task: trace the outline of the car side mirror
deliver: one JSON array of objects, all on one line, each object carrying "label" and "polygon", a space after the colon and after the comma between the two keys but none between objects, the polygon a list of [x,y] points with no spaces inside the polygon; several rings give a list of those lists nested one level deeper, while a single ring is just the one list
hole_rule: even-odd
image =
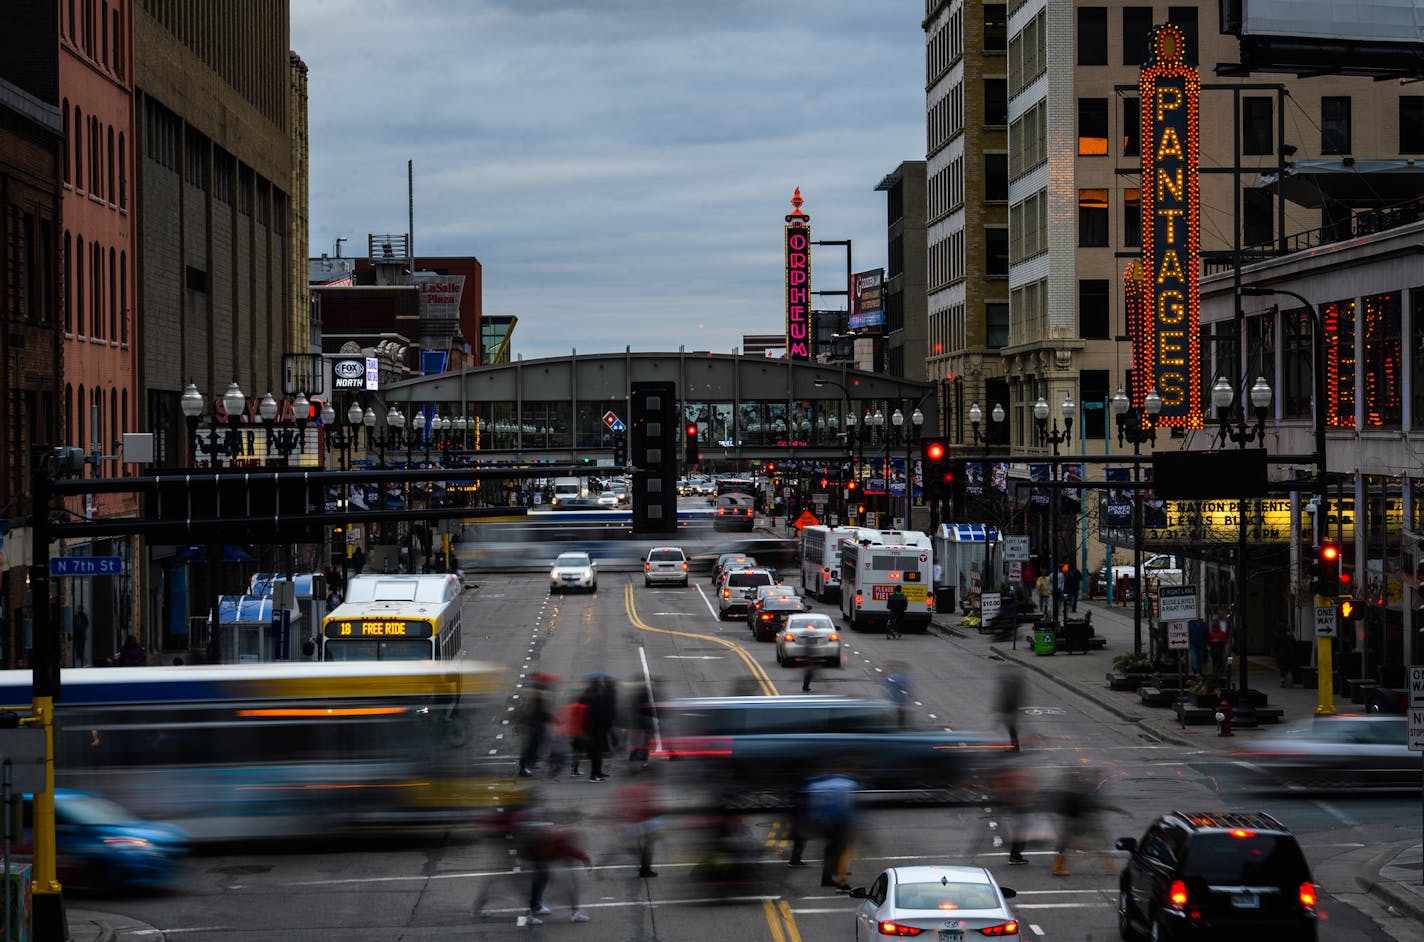
[{"label": "car side mirror", "polygon": [[868,897],[868,893],[866,887],[854,887],[849,890],[848,895],[851,898],[860,899],[864,899]]},{"label": "car side mirror", "polygon": [[1011,899],[1017,897],[1017,892],[1012,888],[1001,885],[1000,888],[1002,895],[1007,899]]},{"label": "car side mirror", "polygon": [[1115,841],[1114,846],[1117,850],[1135,852],[1137,848],[1137,842],[1135,838],[1120,838]]}]

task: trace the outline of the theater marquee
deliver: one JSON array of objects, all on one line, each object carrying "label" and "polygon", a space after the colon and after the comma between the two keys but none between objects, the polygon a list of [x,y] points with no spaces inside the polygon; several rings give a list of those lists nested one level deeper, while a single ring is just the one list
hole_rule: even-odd
[{"label": "theater marquee", "polygon": [[786,357],[793,360],[810,361],[810,267],[809,252],[810,238],[809,216],[800,212],[803,201],[798,186],[791,201],[794,208],[793,213],[785,216],[786,304]]},{"label": "theater marquee", "polygon": [[1157,425],[1202,428],[1199,304],[1200,242],[1198,153],[1200,80],[1196,67],[1185,62],[1185,37],[1176,25],[1159,25],[1151,32],[1149,57],[1142,69],[1139,83],[1142,121],[1141,198],[1142,226],[1142,315],[1136,320],[1133,344],[1134,368],[1147,379],[1135,389],[1134,405],[1141,406],[1140,397],[1155,386],[1164,403]]}]

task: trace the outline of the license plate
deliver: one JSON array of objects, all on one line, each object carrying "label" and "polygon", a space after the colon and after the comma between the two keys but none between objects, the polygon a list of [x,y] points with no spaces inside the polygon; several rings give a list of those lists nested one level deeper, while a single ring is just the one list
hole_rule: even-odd
[{"label": "license plate", "polygon": [[1241,909],[1258,909],[1260,904],[1259,895],[1254,893],[1231,894],[1231,903],[1234,908]]},{"label": "license plate", "polygon": [[941,929],[938,936],[939,942],[962,942],[964,935],[962,930],[956,929]]}]

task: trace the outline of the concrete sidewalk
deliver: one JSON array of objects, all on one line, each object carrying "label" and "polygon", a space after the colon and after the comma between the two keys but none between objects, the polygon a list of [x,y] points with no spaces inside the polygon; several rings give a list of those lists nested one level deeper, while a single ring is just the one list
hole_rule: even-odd
[{"label": "concrete sidewalk", "polygon": [[[935,615],[934,630],[969,641],[980,640],[988,650],[1092,702],[1126,722],[1133,723],[1154,739],[1187,747],[1226,754],[1250,746],[1251,740],[1270,737],[1280,730],[1280,724],[1266,723],[1251,729],[1236,728],[1230,738],[1220,736],[1214,723],[1182,726],[1172,708],[1144,706],[1136,690],[1111,690],[1106,680],[1116,656],[1133,651],[1133,607],[1111,606],[1100,600],[1078,602],[1077,618],[1090,614],[1094,632],[1108,641],[1106,647],[1083,654],[1034,655],[1026,627],[1021,627],[1013,641],[999,641],[973,627],[962,627],[958,614]],[[1333,861],[1329,883],[1317,876],[1337,896],[1356,887],[1384,909],[1383,916],[1405,917],[1411,924],[1397,926],[1396,939],[1424,939],[1424,868],[1424,844],[1416,840],[1362,849],[1351,862]],[[1318,700],[1318,691],[1295,686],[1283,688],[1273,658],[1250,657],[1247,677],[1252,688],[1267,695],[1269,706],[1284,710],[1279,723],[1289,723],[1314,716]],[[1333,704],[1339,714],[1363,709],[1336,692]],[[1145,650],[1147,625],[1143,625]]]}]

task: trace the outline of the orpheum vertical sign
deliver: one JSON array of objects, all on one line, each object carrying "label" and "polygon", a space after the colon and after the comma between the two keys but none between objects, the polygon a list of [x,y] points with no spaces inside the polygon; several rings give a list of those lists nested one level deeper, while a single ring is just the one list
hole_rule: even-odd
[{"label": "orpheum vertical sign", "polygon": [[810,326],[810,235],[809,216],[800,212],[804,201],[797,187],[791,202],[795,211],[785,217],[786,299],[786,354],[789,359],[811,361]]},{"label": "orpheum vertical sign", "polygon": [[1142,67],[1139,84],[1142,122],[1141,170],[1142,258],[1145,279],[1144,316],[1139,318],[1133,339],[1135,367],[1146,380],[1138,386],[1141,396],[1154,387],[1164,403],[1157,425],[1202,428],[1199,305],[1200,242],[1198,153],[1200,80],[1196,66],[1187,64],[1185,36],[1175,25],[1156,26],[1150,35],[1149,57]]}]

